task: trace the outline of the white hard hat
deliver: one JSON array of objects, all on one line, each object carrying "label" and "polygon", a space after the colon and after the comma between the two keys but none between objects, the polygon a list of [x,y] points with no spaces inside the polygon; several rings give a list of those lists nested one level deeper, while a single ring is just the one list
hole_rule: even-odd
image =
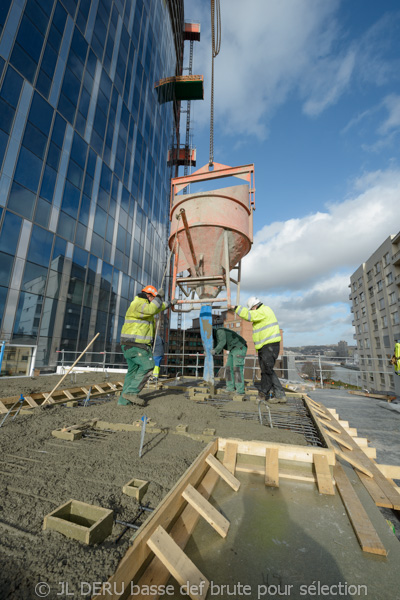
[{"label": "white hard hat", "polygon": [[261,300],[257,297],[253,296],[248,299],[247,304],[248,309],[252,309],[252,307],[261,303]]}]

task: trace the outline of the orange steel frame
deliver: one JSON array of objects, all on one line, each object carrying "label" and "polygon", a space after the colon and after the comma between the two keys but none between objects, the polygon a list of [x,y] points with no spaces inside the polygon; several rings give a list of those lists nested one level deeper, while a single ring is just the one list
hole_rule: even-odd
[{"label": "orange steel frame", "polygon": [[[172,217],[172,209],[175,196],[186,187],[191,184],[200,182],[229,177],[236,177],[245,180],[249,185],[249,205],[250,209],[255,210],[255,185],[254,164],[247,165],[236,167],[232,167],[218,163],[214,163],[211,171],[208,163],[190,175],[173,178],[171,182],[170,215],[170,221]],[[241,268],[241,260],[236,267],[238,270],[238,280],[236,281],[230,278],[229,257],[226,255],[227,265],[225,280],[223,276],[193,277],[182,278],[182,282],[201,280],[205,283],[211,284],[211,280],[219,284],[224,284],[228,295],[224,298],[219,297],[212,299],[199,299],[177,300],[176,305],[188,304],[206,304],[226,302],[228,306],[231,305],[231,297],[230,282],[237,284],[239,295]],[[177,245],[172,248],[174,255],[173,279],[172,284],[171,298],[175,298],[175,293],[177,284],[187,297],[188,295],[182,287],[177,279],[178,249]],[[187,225],[186,217],[183,213],[182,217],[189,245],[191,245],[190,231]],[[193,309],[191,309],[182,312],[189,312]],[[226,243],[226,252],[228,251]]]}]

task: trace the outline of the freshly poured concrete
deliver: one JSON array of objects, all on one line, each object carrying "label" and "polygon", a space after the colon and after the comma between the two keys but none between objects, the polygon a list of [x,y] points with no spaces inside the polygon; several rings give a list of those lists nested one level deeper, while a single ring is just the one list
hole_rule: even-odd
[{"label": "freshly poured concrete", "polygon": [[[212,582],[207,598],[236,598],[247,597],[252,599],[276,597],[301,598],[373,598],[377,600],[391,600],[400,597],[400,544],[353,471],[344,467],[351,481],[388,553],[386,557],[364,553],[359,545],[338,493],[333,496],[320,496],[315,484],[292,481],[280,481],[280,488],[265,488],[263,476],[240,473],[236,475],[243,484],[236,494],[220,479],[213,493],[212,502],[231,523],[228,535],[224,540],[204,521],[200,520],[185,551],[200,571]],[[184,597],[176,584],[175,598]]]}]

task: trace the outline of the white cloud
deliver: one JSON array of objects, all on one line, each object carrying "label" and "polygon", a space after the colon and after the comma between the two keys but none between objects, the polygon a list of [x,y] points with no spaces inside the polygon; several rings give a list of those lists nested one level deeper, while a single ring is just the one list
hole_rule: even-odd
[{"label": "white cloud", "polygon": [[256,234],[251,252],[242,260],[242,303],[250,296],[255,294],[268,303],[276,310],[279,322],[287,332],[292,345],[298,333],[304,336],[321,331],[326,337],[331,331],[332,343],[348,336],[351,327],[350,304],[348,299],[350,276],[383,242],[389,235],[398,233],[400,222],[398,211],[400,199],[400,170],[368,173],[354,182],[353,196],[340,203],[327,206],[325,212],[319,212],[305,217],[272,224],[264,227]]},{"label": "white cloud", "polygon": [[379,128],[378,133],[382,135],[385,135],[394,130],[398,130],[400,126],[400,95],[391,94],[383,100],[383,106],[387,109],[388,115],[386,119]]}]

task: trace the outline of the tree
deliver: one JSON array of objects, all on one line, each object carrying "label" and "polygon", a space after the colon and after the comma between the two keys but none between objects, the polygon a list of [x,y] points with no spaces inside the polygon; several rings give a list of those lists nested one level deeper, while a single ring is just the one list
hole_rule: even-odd
[{"label": "tree", "polygon": [[313,363],[309,361],[303,363],[302,369],[302,373],[304,374],[311,379],[314,379],[316,376],[316,372],[315,367]]},{"label": "tree", "polygon": [[328,364],[322,364],[321,367],[322,372],[322,376],[323,380],[332,379],[332,370],[330,365]]}]

